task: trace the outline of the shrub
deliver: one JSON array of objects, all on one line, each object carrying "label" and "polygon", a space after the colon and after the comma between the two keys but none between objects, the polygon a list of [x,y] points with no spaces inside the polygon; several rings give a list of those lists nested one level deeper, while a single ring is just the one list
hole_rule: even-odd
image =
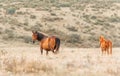
[{"label": "shrub", "polygon": [[10,25],[15,25],[19,26],[20,24],[20,22],[16,19],[12,19],[10,18],[8,22]]},{"label": "shrub", "polygon": [[80,36],[77,34],[71,34],[67,37],[69,38],[66,40],[68,43],[79,43],[80,41]]},{"label": "shrub", "polygon": [[26,26],[30,25],[29,24],[28,19],[25,19],[25,22],[23,24]]},{"label": "shrub", "polygon": [[36,19],[36,16],[34,15],[30,15],[31,20],[32,19]]},{"label": "shrub", "polygon": [[70,31],[77,32],[78,30],[76,27],[70,26],[65,27]]},{"label": "shrub", "polygon": [[30,43],[32,40],[33,39],[29,36],[24,36],[24,42],[26,43]]},{"label": "shrub", "polygon": [[4,40],[10,40],[15,38],[15,35],[12,30],[6,29],[4,34],[3,37]]},{"label": "shrub", "polygon": [[110,22],[120,22],[120,17],[113,17],[112,19],[112,17],[107,20]]},{"label": "shrub", "polygon": [[9,8],[6,10],[7,14],[9,14],[11,15],[15,14],[16,10],[15,8]]},{"label": "shrub", "polygon": [[31,31],[32,30],[40,31],[41,30],[39,25],[35,25],[31,27]]},{"label": "shrub", "polygon": [[69,3],[63,3],[58,6],[62,7],[70,7],[72,5]]},{"label": "shrub", "polygon": [[17,15],[24,15],[25,13],[26,12],[19,11],[15,13],[19,14]]},{"label": "shrub", "polygon": [[0,28],[0,34],[4,33],[3,32],[3,28],[1,26]]},{"label": "shrub", "polygon": [[24,41],[25,43],[29,43],[32,42],[32,37],[30,36],[19,36],[18,39],[20,39]]},{"label": "shrub", "polygon": [[91,16],[91,19],[95,20],[97,17],[95,16]]},{"label": "shrub", "polygon": [[51,12],[50,14],[53,16],[56,16],[56,13]]}]

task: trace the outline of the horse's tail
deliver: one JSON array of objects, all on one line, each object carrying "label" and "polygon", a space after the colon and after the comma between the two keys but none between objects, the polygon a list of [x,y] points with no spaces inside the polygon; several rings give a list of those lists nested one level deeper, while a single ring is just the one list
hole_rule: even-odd
[{"label": "horse's tail", "polygon": [[57,54],[58,50],[59,52],[60,43],[60,39],[59,38],[55,38],[56,42],[55,49]]}]

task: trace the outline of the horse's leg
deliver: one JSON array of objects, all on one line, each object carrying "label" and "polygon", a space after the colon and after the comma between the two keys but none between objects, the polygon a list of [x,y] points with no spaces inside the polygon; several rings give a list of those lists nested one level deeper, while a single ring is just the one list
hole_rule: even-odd
[{"label": "horse's leg", "polygon": [[110,49],[110,53],[112,56],[112,46],[108,49]]},{"label": "horse's leg", "polygon": [[43,48],[40,48],[41,52],[41,56],[43,53]]},{"label": "horse's leg", "polygon": [[110,55],[112,55],[112,42],[109,42],[109,43]]},{"label": "horse's leg", "polygon": [[46,51],[46,55],[48,55],[48,51]]},{"label": "horse's leg", "polygon": [[109,54],[109,48],[106,49],[108,56]]},{"label": "horse's leg", "polygon": [[102,54],[102,56],[104,52],[103,48],[101,48]]},{"label": "horse's leg", "polygon": [[55,53],[54,49],[53,48],[52,52]]},{"label": "horse's leg", "polygon": [[108,51],[106,47],[105,50],[105,55],[107,55]]}]

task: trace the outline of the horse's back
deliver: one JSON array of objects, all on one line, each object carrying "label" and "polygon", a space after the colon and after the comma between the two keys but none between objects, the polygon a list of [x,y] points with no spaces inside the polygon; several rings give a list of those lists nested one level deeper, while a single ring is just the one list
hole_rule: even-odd
[{"label": "horse's back", "polygon": [[58,37],[54,36],[50,36],[49,39],[49,43],[51,50],[58,50],[60,46],[60,39]]},{"label": "horse's back", "polygon": [[49,37],[44,38],[41,42],[41,47],[46,50],[51,51],[49,50],[54,50],[54,48],[56,44],[55,45],[56,41],[55,39],[57,38],[55,36],[51,36]]},{"label": "horse's back", "polygon": [[112,41],[110,40],[108,40],[108,43],[109,47],[112,47]]}]

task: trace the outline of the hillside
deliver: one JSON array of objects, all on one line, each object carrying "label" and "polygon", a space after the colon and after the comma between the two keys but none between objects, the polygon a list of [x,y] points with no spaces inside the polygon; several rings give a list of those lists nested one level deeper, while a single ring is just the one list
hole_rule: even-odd
[{"label": "hillside", "polygon": [[102,0],[0,0],[0,38],[1,44],[10,44],[13,42],[23,43],[32,44],[31,40],[32,30],[36,30],[45,33],[49,35],[54,35],[59,37],[62,41],[62,45],[68,46],[71,47],[99,47],[99,35],[103,35],[111,40],[112,40],[114,48],[115,47],[119,47],[120,45],[119,40],[120,42],[120,1],[116,0],[110,0],[106,1]]}]

